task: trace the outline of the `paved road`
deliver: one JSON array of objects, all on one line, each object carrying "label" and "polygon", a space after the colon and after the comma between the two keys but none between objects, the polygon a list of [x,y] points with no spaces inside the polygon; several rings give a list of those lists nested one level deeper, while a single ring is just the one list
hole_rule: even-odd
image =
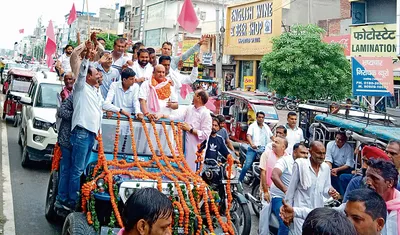
[{"label": "paved road", "polygon": [[[45,198],[50,170],[50,165],[41,163],[35,164],[32,167],[26,168],[21,167],[21,156],[22,148],[17,144],[18,136],[18,128],[14,128],[11,124],[7,124],[7,131],[11,177],[12,188],[14,209],[16,233],[18,235],[23,235],[27,234],[32,235],[46,235],[61,234],[61,225],[55,225],[48,223],[44,216],[44,212]],[[252,216],[252,226],[251,235],[257,235],[259,219],[254,215],[250,205],[249,205]],[[287,111],[283,110],[278,112],[280,119],[280,124],[284,124],[286,119]]]},{"label": "paved road", "polygon": [[50,165],[42,163],[32,165],[30,168],[23,168],[21,165],[21,154],[22,150],[18,143],[18,128],[14,128],[10,123],[7,126],[10,166],[13,198],[16,234],[19,235],[23,235],[27,234],[34,235],[45,235],[61,234],[61,225],[53,225],[47,222],[44,215],[45,195],[46,197],[47,186],[50,170]]}]

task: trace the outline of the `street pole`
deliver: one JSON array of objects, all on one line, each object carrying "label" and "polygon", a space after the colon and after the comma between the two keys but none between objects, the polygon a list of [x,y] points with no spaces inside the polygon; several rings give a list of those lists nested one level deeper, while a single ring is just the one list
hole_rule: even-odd
[{"label": "street pole", "polygon": [[220,9],[219,11],[219,6],[217,6],[216,11],[216,78],[218,82],[220,88],[221,88],[223,84],[222,73],[222,62],[221,43],[220,24],[220,19],[219,15]]},{"label": "street pole", "polygon": [[175,41],[174,50],[173,50],[175,57],[178,53],[179,41],[179,25],[178,21],[180,10],[180,4],[179,0],[177,0],[177,15],[175,29]]},{"label": "street pole", "polygon": [[308,0],[308,24],[311,24],[311,0]]}]

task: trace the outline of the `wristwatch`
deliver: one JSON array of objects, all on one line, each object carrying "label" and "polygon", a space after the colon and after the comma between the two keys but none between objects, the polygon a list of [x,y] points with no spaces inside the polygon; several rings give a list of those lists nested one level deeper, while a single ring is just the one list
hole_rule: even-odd
[{"label": "wristwatch", "polygon": [[193,133],[193,128],[191,128],[189,132],[192,133]]},{"label": "wristwatch", "polygon": [[122,113],[123,109],[121,108],[119,111],[119,113]]}]

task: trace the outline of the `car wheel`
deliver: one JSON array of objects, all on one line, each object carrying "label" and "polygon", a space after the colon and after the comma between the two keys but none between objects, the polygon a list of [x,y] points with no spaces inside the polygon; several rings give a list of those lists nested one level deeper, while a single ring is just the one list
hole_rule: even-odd
[{"label": "car wheel", "polygon": [[21,147],[22,145],[22,137],[21,136],[22,132],[22,128],[20,126],[19,130],[18,143]]},{"label": "car wheel", "polygon": [[93,227],[88,224],[85,214],[78,212],[73,212],[68,215],[64,223],[62,230],[62,235],[84,235],[82,234],[89,235],[93,235],[97,234]]},{"label": "car wheel", "polygon": [[25,141],[23,145],[22,157],[21,164],[24,167],[28,167],[30,165],[31,161],[29,158],[29,154],[27,148],[28,148],[27,145],[27,140],[25,136]]},{"label": "car wheel", "polygon": [[56,171],[52,171],[52,172],[49,179],[46,197],[45,210],[45,215],[46,219],[50,222],[54,222],[58,221],[59,217],[56,212],[54,206],[55,200],[56,202],[56,197],[58,193],[58,186],[59,180],[58,176],[58,171],[54,170]]}]

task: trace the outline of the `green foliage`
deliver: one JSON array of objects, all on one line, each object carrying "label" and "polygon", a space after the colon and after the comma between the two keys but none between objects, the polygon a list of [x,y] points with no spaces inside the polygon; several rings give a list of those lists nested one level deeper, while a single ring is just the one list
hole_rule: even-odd
[{"label": "green foliage", "polygon": [[350,95],[352,82],[350,62],[345,57],[341,45],[337,44],[328,44],[321,41],[321,36],[324,32],[324,30],[314,25],[296,25],[292,27],[290,32],[286,32],[272,40],[273,44],[273,48],[272,52],[265,55],[261,62],[261,67],[264,79],[267,79],[270,88],[274,89],[278,94],[283,95],[294,96],[303,100],[314,99],[323,99],[340,100]]},{"label": "green foliage", "polygon": [[114,41],[118,38],[120,37],[117,35],[111,34],[110,33],[109,38],[107,33],[101,33],[96,35],[98,36],[96,37],[100,37],[104,39],[105,39],[106,43],[106,48],[104,49],[109,50],[113,50]]},{"label": "green foliage", "polygon": [[[69,40],[68,44],[73,46],[74,48],[78,46],[78,43],[75,41]],[[65,46],[66,46],[66,45],[65,44]]]}]

